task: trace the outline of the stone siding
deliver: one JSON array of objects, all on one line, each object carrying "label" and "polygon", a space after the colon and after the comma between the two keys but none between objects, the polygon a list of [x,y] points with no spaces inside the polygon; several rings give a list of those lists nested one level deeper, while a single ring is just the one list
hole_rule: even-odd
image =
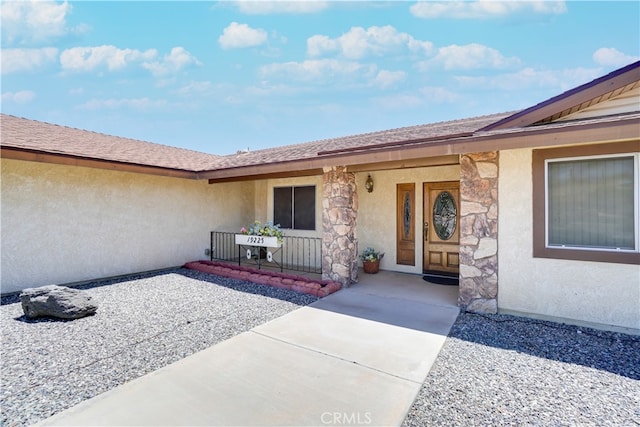
[{"label": "stone siding", "polygon": [[460,213],[460,281],[458,305],[467,311],[483,313],[497,313],[498,277],[498,169],[499,152],[463,154],[460,159],[460,196],[461,200]]},{"label": "stone siding", "polygon": [[355,178],[355,174],[346,171],[345,167],[336,167],[324,172],[323,181],[322,217],[323,228],[322,247],[323,258],[322,263],[322,279],[340,282],[344,287],[358,281],[356,216],[357,218],[358,202]]}]

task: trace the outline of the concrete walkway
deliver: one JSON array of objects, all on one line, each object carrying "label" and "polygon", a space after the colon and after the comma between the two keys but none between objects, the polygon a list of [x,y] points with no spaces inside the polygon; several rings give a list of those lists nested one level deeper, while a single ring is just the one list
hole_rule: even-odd
[{"label": "concrete walkway", "polygon": [[259,426],[303,426],[348,425],[392,426],[401,424],[440,350],[458,312],[456,305],[458,287],[428,284],[418,276],[386,272],[373,275],[361,275],[360,283],[297,310],[84,402],[44,421],[40,425],[182,426],[186,425]]}]

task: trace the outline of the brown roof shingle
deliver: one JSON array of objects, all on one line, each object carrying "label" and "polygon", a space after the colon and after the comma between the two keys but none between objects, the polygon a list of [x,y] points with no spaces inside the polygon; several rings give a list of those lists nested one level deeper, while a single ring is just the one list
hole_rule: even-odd
[{"label": "brown roof shingle", "polygon": [[271,148],[226,156],[219,158],[216,164],[216,169],[221,169],[308,159],[317,157],[319,153],[347,151],[359,148],[370,149],[380,146],[406,143],[410,141],[423,140],[440,137],[444,139],[453,135],[472,133],[513,113],[497,114],[400,128],[336,138]]},{"label": "brown roof shingle", "polygon": [[0,119],[1,136],[0,145],[4,148],[11,148],[29,151],[57,154],[82,158],[189,171],[200,171],[213,169],[220,156],[174,147],[99,133],[1,114]]},{"label": "brown roof shingle", "polygon": [[464,119],[413,126],[284,146],[276,147],[239,154],[220,156],[169,146],[114,136],[1,114],[1,143],[2,147],[82,158],[196,172],[215,170],[317,158],[319,153],[347,151],[360,148],[369,149],[384,145],[402,144],[406,142],[439,137],[445,139],[449,136],[471,133],[507,116],[512,113],[504,113]]}]

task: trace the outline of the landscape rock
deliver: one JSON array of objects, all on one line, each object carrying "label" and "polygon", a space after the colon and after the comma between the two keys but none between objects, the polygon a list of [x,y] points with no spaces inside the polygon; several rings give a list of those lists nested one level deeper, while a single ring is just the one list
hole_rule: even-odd
[{"label": "landscape rock", "polygon": [[77,289],[55,285],[49,285],[36,288],[30,288],[23,290],[20,294],[20,299],[24,313],[28,318],[49,317],[64,319],[75,319],[94,314],[97,310],[97,305],[92,302],[90,296],[83,291]]}]

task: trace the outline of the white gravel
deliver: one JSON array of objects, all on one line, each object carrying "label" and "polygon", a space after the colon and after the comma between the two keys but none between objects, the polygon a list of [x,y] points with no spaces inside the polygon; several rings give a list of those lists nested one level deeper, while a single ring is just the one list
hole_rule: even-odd
[{"label": "white gravel", "polygon": [[[310,303],[318,298],[285,290],[219,277],[184,269],[177,269],[160,274],[82,285],[99,305],[97,315],[71,321],[26,320],[16,297],[3,297],[1,306],[2,336],[0,378],[1,382],[0,403],[3,427],[30,425],[96,395]],[[457,320],[402,427],[455,426],[640,426],[640,337],[503,315],[487,316],[462,313]]]},{"label": "white gravel", "polygon": [[17,297],[3,297],[1,309],[2,335],[0,378],[0,405],[2,412],[2,426],[27,426],[94,396],[287,313],[315,301],[316,297],[277,288],[208,275],[191,270],[179,269],[149,276],[141,276],[82,285],[99,307],[96,315],[71,321],[26,320]]},{"label": "white gravel", "polygon": [[403,425],[407,427],[444,426],[640,426],[640,337],[503,315],[487,316],[462,313],[458,318]]}]

